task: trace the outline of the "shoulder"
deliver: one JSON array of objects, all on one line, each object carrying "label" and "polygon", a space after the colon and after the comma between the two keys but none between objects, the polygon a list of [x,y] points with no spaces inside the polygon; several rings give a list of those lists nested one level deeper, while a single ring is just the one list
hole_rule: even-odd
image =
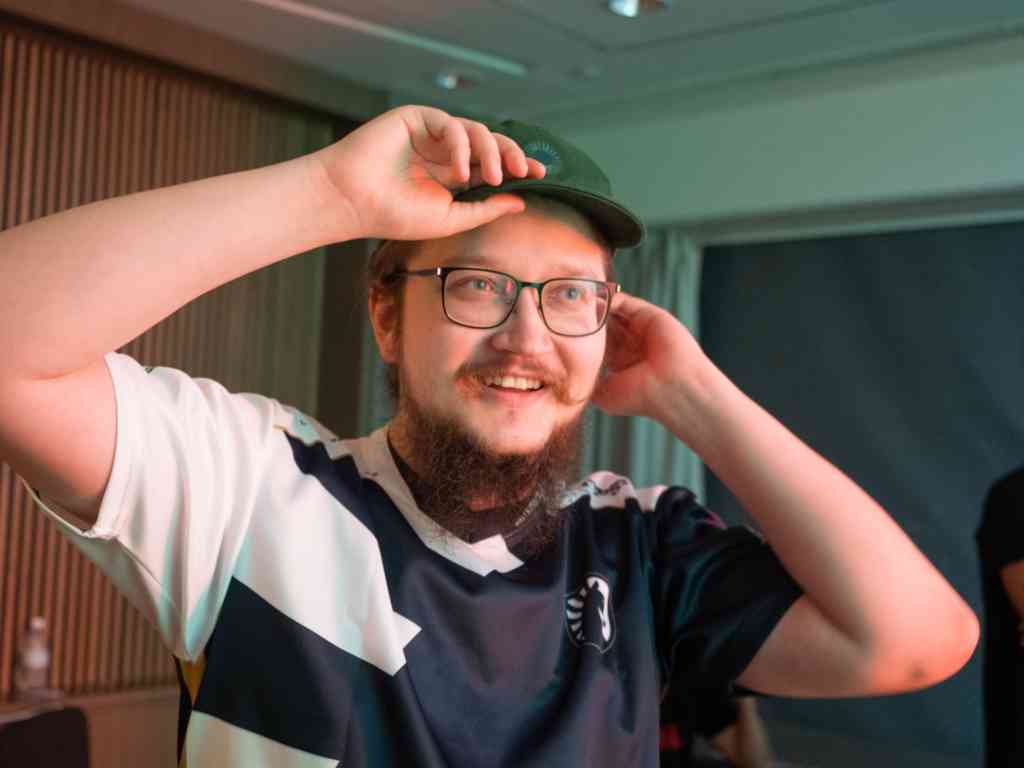
[{"label": "shoulder", "polygon": [[129,355],[113,352],[104,357],[113,383],[119,420],[141,425],[140,429],[152,437],[154,429],[176,435],[178,440],[191,444],[200,443],[214,445],[229,443],[250,444],[261,443],[278,433],[278,429],[301,428],[296,420],[297,411],[273,398],[259,393],[233,391],[218,380],[197,376],[170,366],[143,365]]},{"label": "shoulder", "polygon": [[611,508],[641,512],[649,512],[655,509],[661,496],[668,490],[667,486],[661,485],[637,489],[629,478],[607,471],[599,471],[591,474],[576,484],[567,489],[562,498],[562,507],[568,507],[582,504],[592,509]]},{"label": "shoulder", "polygon": [[346,443],[352,441],[343,441],[330,430],[315,419],[297,408],[271,400],[274,417],[274,427],[280,430],[287,436],[296,440],[309,447],[319,444],[329,448],[336,453],[347,453]]},{"label": "shoulder", "polygon": [[609,471],[599,471],[591,474],[565,492],[562,507],[591,512],[602,510],[615,511],[617,515],[626,514],[642,518],[646,524],[658,526],[664,523],[704,526],[714,530],[725,529],[725,524],[719,517],[702,506],[690,489],[677,485],[659,485],[637,488],[629,478]]}]

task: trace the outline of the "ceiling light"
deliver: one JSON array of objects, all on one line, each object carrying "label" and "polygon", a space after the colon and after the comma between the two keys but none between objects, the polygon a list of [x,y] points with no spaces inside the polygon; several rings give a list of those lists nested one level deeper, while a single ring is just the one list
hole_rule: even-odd
[{"label": "ceiling light", "polygon": [[434,81],[437,86],[445,90],[451,91],[468,89],[476,85],[476,81],[457,72],[451,71],[442,71],[435,76]]},{"label": "ceiling light", "polygon": [[671,0],[608,0],[608,7],[611,12],[623,17],[632,18],[669,8],[671,4]]}]

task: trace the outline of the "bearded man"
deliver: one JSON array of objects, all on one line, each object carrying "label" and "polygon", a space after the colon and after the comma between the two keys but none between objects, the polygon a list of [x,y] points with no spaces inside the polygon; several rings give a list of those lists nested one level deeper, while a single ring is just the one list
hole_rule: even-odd
[{"label": "bearded man", "polygon": [[[540,128],[513,123],[492,127],[422,106],[388,111],[330,147],[287,163],[98,203],[0,233],[0,317],[5,355],[0,365],[0,453],[23,477],[39,504],[152,620],[181,666],[184,694],[181,762],[192,768],[211,766],[656,766],[659,746],[659,697],[665,688],[722,690],[735,682],[752,691],[788,696],[867,696],[918,689],[947,678],[964,664],[977,642],[977,620],[957,594],[875,501],[735,388],[672,315],[619,289],[611,270],[615,249],[637,244],[643,232],[639,219],[612,196],[606,177],[585,153]],[[218,384],[111,352],[193,298],[239,276],[319,245],[356,238],[383,240],[371,263],[370,316],[382,358],[392,367],[398,408],[391,424],[364,439],[340,440],[308,416],[264,396],[231,394]],[[612,414],[656,419],[697,452],[746,507],[765,536],[725,527],[683,487],[634,488],[628,479],[603,472],[575,481],[581,418],[588,402]]]}]

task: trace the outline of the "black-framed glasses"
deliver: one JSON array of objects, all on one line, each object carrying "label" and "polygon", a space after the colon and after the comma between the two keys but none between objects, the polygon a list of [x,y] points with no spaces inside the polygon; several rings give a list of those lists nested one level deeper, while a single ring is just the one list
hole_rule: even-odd
[{"label": "black-framed glasses", "polygon": [[442,286],[442,304],[445,315],[453,323],[470,328],[487,329],[501,326],[511,314],[524,287],[537,289],[541,317],[549,330],[558,335],[576,337],[591,335],[600,330],[607,321],[612,298],[622,287],[617,283],[576,277],[555,278],[539,282],[522,281],[509,274],[490,269],[458,267],[436,267],[413,271],[394,271],[385,280],[411,276],[430,276],[440,278]]}]

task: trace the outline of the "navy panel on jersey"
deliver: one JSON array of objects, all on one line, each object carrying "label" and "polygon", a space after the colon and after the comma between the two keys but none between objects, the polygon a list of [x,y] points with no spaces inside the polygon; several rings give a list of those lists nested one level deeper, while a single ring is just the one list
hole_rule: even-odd
[{"label": "navy panel on jersey", "polygon": [[[207,649],[206,670],[194,708],[290,747],[337,759],[344,767],[395,765],[443,768],[486,766],[656,766],[658,761],[659,701],[670,674],[689,683],[728,685],[799,593],[768,547],[747,530],[726,530],[682,488],[661,492],[655,508],[645,507],[627,479],[604,475],[591,479],[564,512],[567,519],[554,543],[534,558],[512,569],[472,570],[431,545],[388,489],[400,481],[393,463],[370,464],[374,452],[346,451],[289,438],[296,472],[327,492],[317,503],[331,503],[339,524],[364,526],[378,550],[391,609],[420,630],[404,647],[405,664],[393,675],[317,634],[238,580],[232,582]],[[279,509],[282,527],[308,518]],[[333,581],[311,587],[331,593],[347,586]],[[343,560],[345,552],[324,551],[316,555]]]}]

